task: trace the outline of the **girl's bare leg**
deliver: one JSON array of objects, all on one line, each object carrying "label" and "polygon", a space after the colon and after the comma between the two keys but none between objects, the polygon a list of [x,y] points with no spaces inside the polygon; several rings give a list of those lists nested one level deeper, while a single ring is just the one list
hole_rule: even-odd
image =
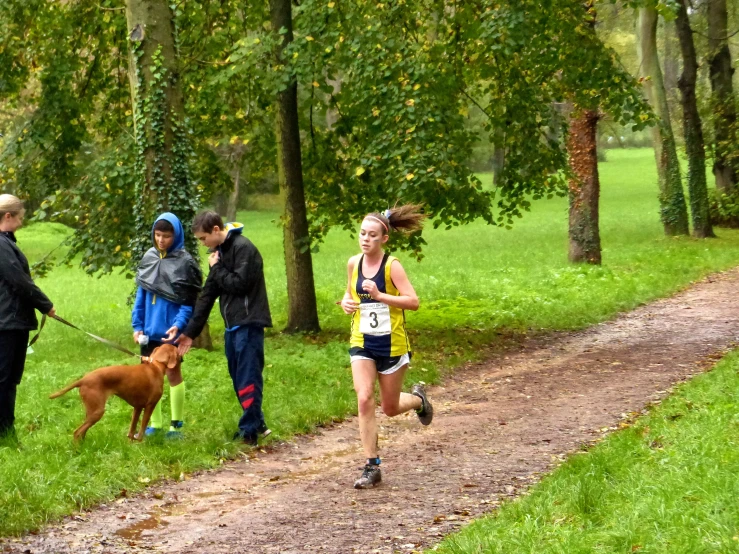
[{"label": "girl's bare leg", "polygon": [[374,392],[374,386],[377,376],[375,362],[371,360],[354,360],[351,365],[355,391],[357,395],[359,419],[360,436],[366,458],[376,458],[378,453],[377,446],[377,424],[375,414],[376,406]]},{"label": "girl's bare leg", "polygon": [[413,410],[419,409],[422,405],[422,401],[419,397],[412,394],[401,392],[405,373],[408,367],[407,364],[391,374],[378,374],[380,387],[381,402],[383,411],[387,416],[392,417]]}]

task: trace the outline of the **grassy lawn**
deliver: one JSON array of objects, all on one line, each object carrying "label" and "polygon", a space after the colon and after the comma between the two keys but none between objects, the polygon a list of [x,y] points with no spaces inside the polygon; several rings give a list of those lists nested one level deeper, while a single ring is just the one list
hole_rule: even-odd
[{"label": "grassy lawn", "polygon": [[[426,256],[420,264],[400,255],[421,300],[421,311],[407,315],[416,354],[409,380],[433,381],[461,361],[474,358],[481,344],[493,343],[501,331],[527,332],[550,329],[573,329],[597,322],[652,299],[675,292],[708,273],[739,265],[739,231],[719,230],[718,240],[665,239],[659,224],[654,160],[651,150],[609,151],[609,161],[601,165],[603,267],[581,267],[567,264],[567,206],[565,198],[539,202],[510,231],[478,224],[448,230],[428,230]],[[197,351],[187,356],[183,369],[187,391],[185,441],[148,440],[143,444],[130,444],[125,437],[131,410],[122,400],[111,400],[105,418],[88,432],[86,443],[76,447],[71,442],[71,433],[83,420],[83,409],[75,391],[52,402],[47,395],[93,368],[132,360],[52,321],[29,357],[19,395],[16,422],[23,448],[0,447],[0,534],[19,533],[58,517],[144,486],[148,482],[215,465],[239,452],[230,439],[239,415],[222,351],[223,323],[215,309],[210,326],[218,348],[212,353]],[[347,354],[348,319],[334,302],[344,293],[347,258],[358,250],[355,239],[342,232],[331,233],[314,260],[317,294],[323,333],[315,337],[288,337],[278,333],[286,314],[285,273],[276,211],[242,212],[238,217],[264,257],[268,290],[276,328],[267,335],[264,412],[276,438],[286,438],[356,411]],[[93,280],[76,268],[59,267],[39,283],[55,303],[59,315],[96,334],[131,346],[130,309],[125,302],[134,285],[117,274]],[[19,231],[19,245],[33,261],[58,244],[67,230],[47,223]],[[164,415],[167,419],[170,405],[165,386]]]},{"label": "grassy lawn", "polygon": [[476,521],[457,534],[449,537],[433,551],[446,554],[505,553],[567,554],[586,553],[657,553],[686,554],[739,552],[739,482],[736,477],[739,471],[739,352],[735,352],[720,362],[715,369],[678,388],[677,392],[631,427],[612,435],[588,452],[578,452],[531,490],[530,494],[504,505],[495,515]]}]

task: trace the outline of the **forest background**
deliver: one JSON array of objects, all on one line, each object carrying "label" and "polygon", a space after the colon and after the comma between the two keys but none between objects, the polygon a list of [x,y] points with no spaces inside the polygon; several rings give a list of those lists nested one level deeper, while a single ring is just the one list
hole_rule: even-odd
[{"label": "forest background", "polygon": [[[6,0],[0,8],[0,190],[23,197],[31,224],[19,234],[42,286],[78,321],[112,338],[128,337],[126,298],[133,290],[132,276],[157,213],[172,209],[186,224],[198,208],[214,205],[229,220],[248,208],[249,233],[272,261],[282,253],[284,264],[273,264],[269,278],[279,330],[310,332],[295,338],[274,333],[268,339],[275,355],[268,414],[279,436],[305,431],[353,411],[343,365],[345,321],[332,304],[345,283],[330,285],[353,250],[346,243],[363,214],[402,202],[421,202],[431,217],[427,232],[394,239],[393,248],[428,257],[413,277],[429,300],[413,322],[421,355],[415,376],[428,380],[502,334],[579,327],[677,289],[707,273],[735,265],[734,230],[714,231],[714,225],[733,226],[738,215],[734,63],[739,16],[737,2],[426,2],[248,2],[78,1]],[[4,532],[18,532],[154,479],[215,464],[236,454],[236,446],[224,440],[233,416],[226,390],[219,381],[196,395],[189,459],[172,445],[158,444],[145,453],[123,447],[114,424],[80,452],[73,452],[57,428],[72,429],[79,415],[73,402],[51,406],[22,391],[20,413],[25,452],[4,451],[5,466],[19,470],[3,479]],[[69,330],[47,330],[47,360],[31,359],[24,386],[52,388],[107,359],[102,347],[83,348]],[[203,387],[223,356],[200,351],[192,356],[192,378]],[[325,376],[327,390],[344,392],[320,402],[302,374],[307,363]],[[97,482],[84,481],[85,470],[101,454],[110,470]],[[599,160],[610,185],[601,214]],[[205,413],[214,413],[221,433],[213,433]],[[76,265],[91,275],[105,278],[83,282]],[[567,226],[567,250],[556,230]],[[601,248],[600,230],[613,241]],[[314,275],[313,257],[325,264]],[[288,406],[299,393],[299,410]],[[113,418],[127,418],[122,405]]]}]

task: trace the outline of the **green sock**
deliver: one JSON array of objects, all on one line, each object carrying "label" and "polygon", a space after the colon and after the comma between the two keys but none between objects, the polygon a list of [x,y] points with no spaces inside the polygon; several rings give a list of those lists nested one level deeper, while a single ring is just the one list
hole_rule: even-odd
[{"label": "green sock", "polygon": [[[178,385],[170,388],[171,419],[174,421],[183,421],[185,396],[185,384],[183,382]],[[174,432],[175,428],[171,426],[170,430]]]},{"label": "green sock", "polygon": [[162,428],[162,414],[161,401],[159,401],[152,412],[148,426],[153,428],[160,429]]}]

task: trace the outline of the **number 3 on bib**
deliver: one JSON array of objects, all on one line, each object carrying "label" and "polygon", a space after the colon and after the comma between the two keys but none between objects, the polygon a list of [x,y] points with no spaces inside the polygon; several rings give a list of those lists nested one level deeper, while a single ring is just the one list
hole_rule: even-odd
[{"label": "number 3 on bib", "polygon": [[367,335],[387,335],[391,333],[391,325],[390,310],[388,305],[379,302],[377,303],[366,303],[360,304],[360,333]]}]

